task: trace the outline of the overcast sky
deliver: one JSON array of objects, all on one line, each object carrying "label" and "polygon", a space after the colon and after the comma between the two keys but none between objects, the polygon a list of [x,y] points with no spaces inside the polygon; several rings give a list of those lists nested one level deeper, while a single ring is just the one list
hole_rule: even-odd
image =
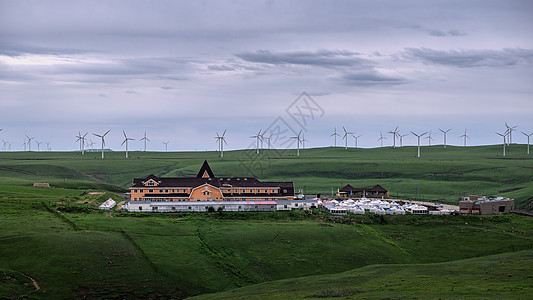
[{"label": "overcast sky", "polygon": [[[11,150],[22,149],[25,133],[39,141],[50,142],[53,149],[75,150],[78,131],[97,142],[92,133],[100,134],[110,129],[105,143],[114,150],[120,150],[124,131],[133,138],[129,149],[142,149],[141,137],[147,132],[149,150],[164,150],[163,141],[170,141],[169,150],[217,149],[215,135],[227,129],[228,149],[247,148],[254,141],[250,137],[262,129],[272,133],[272,128],[288,128],[289,137],[302,130],[309,147],[332,146],[334,126],[342,134],[342,126],[360,137],[357,144],[362,147],[377,147],[380,130],[386,138],[385,145],[392,144],[392,136],[386,132],[398,126],[401,133],[432,131],[433,143],[443,143],[439,129],[453,128],[448,134],[448,143],[458,145],[466,128],[472,145],[501,143],[501,138],[494,133],[505,131],[505,121],[519,130],[513,133],[513,142],[525,143],[526,139],[519,131],[533,133],[533,1],[188,1],[0,1],[0,129],[0,139],[11,142]],[[416,138],[408,134],[402,143],[414,146]]]}]

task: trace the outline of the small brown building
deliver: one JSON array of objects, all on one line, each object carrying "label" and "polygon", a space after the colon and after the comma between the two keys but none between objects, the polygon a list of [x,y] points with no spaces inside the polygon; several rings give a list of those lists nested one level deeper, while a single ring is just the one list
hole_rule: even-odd
[{"label": "small brown building", "polygon": [[507,198],[501,197],[491,197],[471,195],[462,198],[459,205],[461,214],[470,214],[474,215],[487,214],[495,214],[508,213],[514,209],[514,199]]},{"label": "small brown building", "polygon": [[368,197],[375,198],[388,197],[388,191],[380,185],[376,185],[372,187],[355,188],[348,184],[339,190],[340,197]]}]

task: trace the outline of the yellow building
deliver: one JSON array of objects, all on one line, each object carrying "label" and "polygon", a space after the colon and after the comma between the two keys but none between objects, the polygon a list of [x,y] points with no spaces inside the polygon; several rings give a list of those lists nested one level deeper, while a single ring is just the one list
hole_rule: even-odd
[{"label": "yellow building", "polygon": [[184,178],[170,178],[158,177],[152,174],[144,178],[137,178],[133,179],[133,184],[130,189],[132,201],[153,201],[151,202],[166,201],[262,201],[285,200],[294,200],[294,187],[293,182],[262,182],[254,178],[247,177],[239,178],[216,178],[206,160],[202,166],[196,177]]}]

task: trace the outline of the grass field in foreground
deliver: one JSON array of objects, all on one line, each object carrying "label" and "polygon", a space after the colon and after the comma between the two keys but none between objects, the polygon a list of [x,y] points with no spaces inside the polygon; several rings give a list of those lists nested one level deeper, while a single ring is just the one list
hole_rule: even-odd
[{"label": "grass field in foreground", "polygon": [[[319,210],[310,213],[303,211],[240,213],[146,214],[96,211],[90,204],[64,201],[80,194],[78,190],[50,188],[41,198],[37,192],[39,188],[19,186],[20,198],[3,197],[0,213],[0,264],[5,274],[24,274],[36,280],[42,289],[30,292],[27,297],[52,299],[81,298],[84,294],[96,298],[127,297],[133,295],[140,297],[180,297],[217,292],[269,281],[314,275],[327,275],[375,264],[408,264],[433,263],[529,249],[533,248],[533,223],[529,217],[515,215],[495,216],[389,216],[357,215],[334,218]],[[25,296],[28,292],[24,285],[27,280],[21,279],[0,284],[0,297]],[[42,206],[43,199],[49,210]]]},{"label": "grass field in foreground", "polygon": [[196,175],[204,159],[208,160],[217,177],[239,177],[254,176],[261,180],[294,181],[297,190],[302,189],[307,193],[330,194],[348,183],[356,187],[380,184],[390,191],[391,196],[413,198],[418,197],[428,200],[457,203],[460,197],[468,194],[499,195],[515,198],[517,207],[533,210],[533,155],[525,155],[525,145],[512,144],[507,150],[507,157],[501,158],[501,146],[449,147],[435,146],[423,147],[421,159],[416,157],[416,147],[360,149],[350,148],[318,148],[302,150],[300,158],[295,156],[294,150],[262,150],[258,156],[253,150],[228,151],[223,158],[218,157],[218,152],[131,152],[131,158],[125,160],[123,152],[108,152],[105,159],[100,159],[98,153],[87,153],[83,156],[76,152],[0,152],[0,188],[16,185],[28,186],[35,182],[48,182],[57,187],[80,189],[126,190],[134,177],[144,177],[152,173],[158,176],[190,177]]},{"label": "grass field in foreground", "polygon": [[533,249],[519,252],[501,254],[477,258],[440,263],[428,264],[394,265],[373,265],[333,275],[302,277],[259,284],[216,294],[201,295],[190,299],[314,299],[322,298],[333,299],[493,299],[529,299],[533,293]]}]

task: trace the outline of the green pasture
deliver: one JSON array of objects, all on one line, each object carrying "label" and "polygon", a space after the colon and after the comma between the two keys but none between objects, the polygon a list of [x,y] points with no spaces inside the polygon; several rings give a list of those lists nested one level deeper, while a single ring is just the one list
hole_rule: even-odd
[{"label": "green pasture", "polygon": [[507,157],[501,157],[501,145],[466,147],[449,146],[445,149],[441,146],[422,147],[422,158],[416,158],[416,147],[362,149],[333,147],[301,150],[300,157],[295,157],[295,149],[279,150],[263,150],[257,155],[254,150],[226,151],[223,159],[218,156],[218,152],[130,152],[130,158],[126,159],[123,152],[106,152],[106,158],[102,160],[99,153],[86,153],[82,156],[79,152],[0,152],[0,185],[30,185],[34,182],[48,182],[53,186],[74,189],[101,189],[113,191],[126,191],[134,177],[144,177],[152,173],[158,176],[187,177],[196,175],[204,159],[208,160],[215,174],[220,177],[256,177],[261,180],[293,181],[297,190],[302,189],[307,193],[332,194],[346,184],[358,187],[380,184],[390,191],[390,196],[455,203],[464,195],[473,194],[506,196],[516,198],[516,207],[529,210],[533,209],[533,155],[525,155],[525,145],[513,144],[507,148]]},{"label": "green pasture", "polygon": [[[308,297],[417,298],[522,298],[531,292],[531,250],[533,246],[533,223],[529,217],[515,215],[487,216],[390,216],[354,215],[333,218],[321,210],[280,212],[161,214],[98,211],[95,207],[110,197],[118,201],[123,199],[113,193],[127,190],[133,177],[143,177],[151,173],[161,176],[195,176],[205,158],[218,177],[255,176],[262,180],[289,180],[307,192],[328,193],[348,183],[354,186],[382,185],[391,191],[391,195],[414,198],[417,188],[421,198],[457,203],[460,196],[471,193],[515,197],[520,207],[530,209],[533,192],[532,159],[522,153],[522,145],[511,145],[507,159],[499,157],[500,146],[466,147],[424,147],[422,159],[414,158],[415,148],[344,149],[340,148],[304,149],[298,159],[291,150],[283,152],[267,151],[259,157],[247,150],[226,152],[223,159],[215,152],[155,153],[132,152],[129,160],[120,152],[108,152],[102,161],[97,153],[53,152],[0,152],[0,277],[0,298],[17,299],[181,298],[202,294],[222,292],[204,297],[248,299]],[[51,188],[32,187],[34,182],[50,182]],[[90,191],[99,191],[105,194],[89,195]],[[469,290],[467,286],[471,282],[477,286]],[[35,288],[31,279],[38,283],[39,289]]]}]

